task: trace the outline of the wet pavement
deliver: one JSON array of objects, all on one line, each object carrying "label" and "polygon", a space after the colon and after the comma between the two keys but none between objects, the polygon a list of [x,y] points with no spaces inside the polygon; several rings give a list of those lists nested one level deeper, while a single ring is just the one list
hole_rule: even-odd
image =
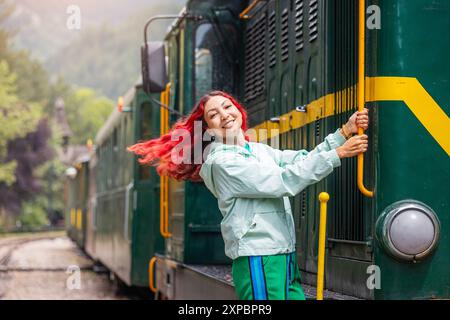
[{"label": "wet pavement", "polygon": [[100,299],[115,300],[127,300],[131,297],[118,286],[116,282],[110,280],[108,272],[96,273],[93,262],[63,233],[53,234],[46,237],[42,235],[17,237],[0,237],[0,299],[9,300],[25,299],[38,300],[96,300]]}]

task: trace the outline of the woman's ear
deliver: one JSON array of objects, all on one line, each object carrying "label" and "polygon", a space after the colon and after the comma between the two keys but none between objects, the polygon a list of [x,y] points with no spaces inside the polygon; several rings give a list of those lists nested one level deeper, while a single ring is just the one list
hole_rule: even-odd
[{"label": "woman's ear", "polygon": [[204,136],[204,139],[207,141],[214,141],[215,139],[214,131],[211,129],[206,129]]}]

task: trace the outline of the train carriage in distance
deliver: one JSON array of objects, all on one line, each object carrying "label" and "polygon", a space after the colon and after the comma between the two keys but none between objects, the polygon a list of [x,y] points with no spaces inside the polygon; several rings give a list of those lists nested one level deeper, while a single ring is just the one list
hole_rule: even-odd
[{"label": "train carriage in distance", "polygon": [[441,33],[428,30],[450,30],[450,5],[449,1],[401,0],[339,0],[265,0],[258,1],[220,0],[190,0],[177,17],[160,16],[150,19],[145,31],[162,18],[174,19],[162,42],[145,41],[142,49],[142,80],[129,90],[119,110],[115,110],[97,136],[95,153],[89,163],[91,181],[87,185],[87,222],[83,245],[89,254],[99,260],[128,285],[152,288],[157,299],[235,299],[231,273],[231,260],[224,255],[224,246],[220,231],[221,215],[215,198],[202,183],[184,182],[158,175],[153,167],[140,166],[132,154],[126,151],[127,146],[166,133],[179,117],[188,114],[202,95],[213,89],[228,91],[243,103],[248,112],[250,128],[264,132],[253,137],[259,141],[281,149],[313,149],[328,134],[340,127],[359,106],[370,109],[369,150],[359,159],[345,159],[332,175],[290,199],[296,227],[297,253],[304,290],[308,298],[314,298],[318,265],[319,209],[318,194],[324,191],[329,193],[326,245],[325,281],[325,299],[419,299],[450,298],[450,191],[446,186],[450,180],[450,62],[450,42],[442,41]]}]

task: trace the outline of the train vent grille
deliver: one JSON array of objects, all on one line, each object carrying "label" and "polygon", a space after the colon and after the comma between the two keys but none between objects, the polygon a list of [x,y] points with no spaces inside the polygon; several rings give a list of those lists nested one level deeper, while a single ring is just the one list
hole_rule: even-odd
[{"label": "train vent grille", "polygon": [[307,209],[307,190],[303,191],[302,190],[300,198],[301,200],[301,216],[304,217],[305,217]]},{"label": "train vent grille", "polygon": [[318,0],[310,0],[309,5],[309,42],[312,42],[317,39],[318,35]]},{"label": "train vent grille", "polygon": [[289,14],[288,9],[284,9],[282,13],[281,20],[281,60],[284,61],[288,59],[289,49],[289,30],[288,26]]},{"label": "train vent grille", "polygon": [[266,13],[263,13],[258,19],[257,21],[247,28],[246,32],[245,61],[245,77],[244,98],[247,102],[261,95],[265,89],[265,63],[266,41],[267,24],[266,23]]},{"label": "train vent grille", "polygon": [[303,0],[296,0],[295,5],[295,47],[296,51],[298,51],[302,50],[304,46],[303,31]]},{"label": "train vent grille", "polygon": [[315,137],[318,139],[320,139],[320,122],[321,121],[317,120],[315,122]]},{"label": "train vent grille", "polygon": [[269,67],[271,67],[275,66],[276,62],[276,15],[274,10],[270,15],[269,18]]}]

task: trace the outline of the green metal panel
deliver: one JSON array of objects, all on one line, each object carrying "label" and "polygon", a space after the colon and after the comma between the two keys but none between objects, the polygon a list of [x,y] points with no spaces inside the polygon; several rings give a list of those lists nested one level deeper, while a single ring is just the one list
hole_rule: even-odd
[{"label": "green metal panel", "polygon": [[[441,223],[441,238],[437,249],[433,255],[422,262],[414,264],[399,262],[388,256],[378,244],[375,248],[375,261],[381,270],[381,289],[375,291],[375,298],[380,299],[398,299],[444,297],[448,298],[450,285],[450,274],[447,269],[450,264],[450,238],[446,236],[449,232],[450,191],[447,187],[450,176],[449,157],[403,102],[378,102],[380,128],[378,133],[377,184],[376,195],[377,215],[381,213],[385,207],[397,201],[407,199],[416,199],[430,206],[436,213]],[[370,31],[377,41],[376,54],[372,61],[376,66],[372,75],[404,77],[415,77],[448,116],[450,113],[450,92],[448,82],[450,67],[448,60],[450,52],[450,43],[444,40],[443,33],[450,29],[450,3],[446,1],[399,0],[394,2],[380,0],[382,29]]]},{"label": "green metal panel", "polygon": [[230,259],[225,256],[224,251],[224,243],[221,234],[219,225],[222,218],[217,206],[217,200],[206,188],[203,184],[197,183],[186,183],[186,193],[190,197],[186,197],[186,201],[185,220],[186,220],[184,232],[185,250],[184,260],[186,263],[201,264],[214,264],[231,263]]},{"label": "green metal panel", "polygon": [[[295,104],[291,104],[291,108],[309,103],[324,95],[325,79],[323,70],[325,58],[324,46],[325,36],[324,6],[323,1],[296,1],[292,9],[292,15],[296,17],[295,26],[300,29],[290,35],[292,47],[291,51],[294,57],[290,69],[294,71],[291,80],[295,84],[293,96]],[[300,268],[302,272],[303,281],[307,283],[314,283],[317,270],[318,215],[318,206],[317,197],[319,192],[326,190],[325,182],[320,182],[308,188],[293,199],[295,211],[294,213],[295,219],[298,223],[297,230],[297,250]],[[326,133],[325,120],[319,120],[291,133],[296,144],[293,149],[312,149],[321,142]],[[282,149],[289,148],[288,144],[283,144]]]},{"label": "green metal panel", "polygon": [[[148,276],[148,265],[151,258],[157,253],[163,252],[164,245],[164,241],[160,233],[159,188],[159,178],[154,167],[142,166],[134,160],[134,189],[131,204],[132,202],[133,213],[130,219],[132,253],[131,272],[131,284],[138,286],[148,286],[149,281]],[[134,117],[134,136],[136,141],[158,137],[159,136],[160,106],[149,98],[159,100],[159,96],[155,94],[149,96],[142,91],[141,87],[137,87],[136,97],[133,103]]]}]

